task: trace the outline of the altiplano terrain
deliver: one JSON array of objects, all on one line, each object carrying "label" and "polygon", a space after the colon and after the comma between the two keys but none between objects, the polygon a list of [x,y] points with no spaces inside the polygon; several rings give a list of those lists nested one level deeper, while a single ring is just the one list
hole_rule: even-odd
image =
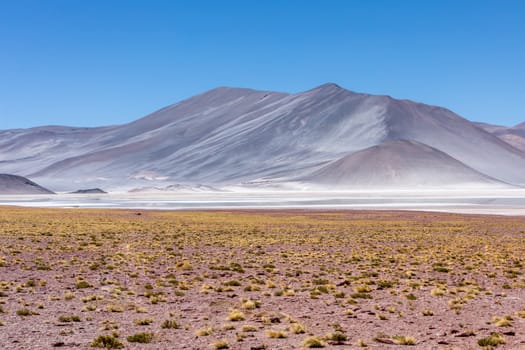
[{"label": "altiplano terrain", "polygon": [[70,349],[116,348],[135,349],[289,349],[321,347],[337,349],[394,349],[406,347],[415,349],[522,349],[525,345],[525,218],[393,211],[187,211],[171,212],[134,210],[36,209],[1,207],[0,213],[0,342],[2,349],[49,349],[55,347]]}]

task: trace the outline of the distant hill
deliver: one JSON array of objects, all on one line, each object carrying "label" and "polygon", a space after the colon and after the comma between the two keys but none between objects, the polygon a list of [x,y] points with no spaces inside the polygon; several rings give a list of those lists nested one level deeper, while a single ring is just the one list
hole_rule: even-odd
[{"label": "distant hill", "polygon": [[15,175],[5,174],[0,174],[0,195],[14,195],[37,194],[53,194],[53,192],[44,188],[32,181],[24,177]]},{"label": "distant hill", "polygon": [[331,163],[301,180],[310,183],[319,183],[338,188],[357,188],[370,187],[387,188],[391,187],[400,188],[459,185],[463,186],[489,184],[504,184],[478,172],[468,167],[444,153],[438,150],[414,141],[396,140],[398,141],[389,141],[351,154]]},{"label": "distant hill", "polygon": [[525,122],[512,127],[497,126],[489,124],[481,123],[475,123],[480,127],[498,137],[502,140],[506,142],[516,148],[525,153]]},{"label": "distant hill", "polygon": [[93,188],[91,189],[81,189],[71,192],[71,194],[106,194],[107,192],[99,188]]},{"label": "distant hill", "polygon": [[199,184],[216,187],[246,183],[286,183],[298,178],[311,178],[326,184],[316,174],[327,165],[358,152],[396,140],[412,141],[439,151],[485,177],[513,184],[525,184],[525,154],[516,143],[512,143],[504,137],[469,121],[444,108],[389,97],[352,92],[334,84],[326,84],[310,90],[294,94],[225,87],[214,89],[167,107],[128,124],[96,128],[77,128],[54,126],[0,131],[0,171],[27,175],[45,185],[64,191],[101,187],[109,190],[156,187],[163,188],[175,183],[183,186]]}]

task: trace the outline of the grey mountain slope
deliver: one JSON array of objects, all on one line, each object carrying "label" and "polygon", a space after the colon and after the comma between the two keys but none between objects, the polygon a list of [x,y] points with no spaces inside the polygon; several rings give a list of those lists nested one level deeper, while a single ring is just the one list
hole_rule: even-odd
[{"label": "grey mountain slope", "polygon": [[414,140],[440,150],[480,172],[510,183],[525,183],[525,156],[509,144],[445,109],[388,97],[354,93],[332,83],[302,93],[290,94],[232,88],[218,88],[167,107],[129,124],[104,128],[69,130],[65,128],[0,131],[0,171],[30,175],[41,182],[62,190],[71,190],[81,187],[103,187],[109,189],[117,187],[164,186],[168,183],[221,185],[264,179],[288,179],[308,174],[328,163],[352,153],[390,140],[405,139]]},{"label": "grey mountain slope", "polygon": [[0,174],[0,195],[11,195],[34,194],[52,194],[53,192],[44,188],[24,177],[8,174]]},{"label": "grey mountain slope", "polygon": [[512,146],[521,151],[525,154],[525,122],[512,127],[498,126],[489,124],[481,123],[476,123],[479,127],[491,133]]},{"label": "grey mountain slope", "polygon": [[390,141],[359,151],[335,161],[299,180],[305,182],[325,185],[338,188],[386,187],[405,188],[421,186],[454,186],[498,184],[504,184],[466,166],[455,159],[436,149],[414,141],[396,140],[398,141]]},{"label": "grey mountain slope", "polygon": [[10,173],[18,173],[30,175],[32,169],[39,169],[50,165],[62,159],[84,153],[86,149],[96,149],[104,146],[98,143],[107,133],[113,131],[115,127],[89,128],[80,128],[53,126],[46,126],[27,129],[20,129],[0,131],[0,169],[5,172]]},{"label": "grey mountain slope", "polygon": [[497,131],[508,129],[508,127],[500,125],[495,125],[487,123],[479,122],[473,122],[474,125],[490,133],[493,133]]}]

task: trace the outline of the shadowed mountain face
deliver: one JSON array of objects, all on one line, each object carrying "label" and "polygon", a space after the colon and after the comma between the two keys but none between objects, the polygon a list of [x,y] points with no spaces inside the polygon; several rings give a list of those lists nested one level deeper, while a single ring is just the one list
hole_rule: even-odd
[{"label": "shadowed mountain face", "polygon": [[525,184],[525,155],[514,147],[446,109],[388,97],[354,93],[332,83],[302,93],[290,94],[232,88],[218,88],[167,107],[129,124],[98,128],[41,127],[32,129],[0,131],[0,171],[29,175],[60,190],[71,190],[81,187],[101,187],[112,189],[120,187],[165,186],[172,183],[217,185],[259,181],[284,182],[314,173],[329,163],[358,151],[393,140],[412,140],[439,150],[474,170],[487,176],[511,183]]},{"label": "shadowed mountain face", "polygon": [[11,195],[34,194],[52,194],[53,192],[46,189],[31,181],[26,178],[19,176],[7,174],[0,174],[0,194],[5,195]]},{"label": "shadowed mountain face", "polygon": [[310,183],[315,183],[342,188],[365,187],[387,187],[406,188],[414,186],[433,186],[497,184],[498,181],[480,173],[436,149],[414,141],[397,140],[399,141],[389,141],[354,153],[338,160],[322,168],[311,175],[300,180]]}]

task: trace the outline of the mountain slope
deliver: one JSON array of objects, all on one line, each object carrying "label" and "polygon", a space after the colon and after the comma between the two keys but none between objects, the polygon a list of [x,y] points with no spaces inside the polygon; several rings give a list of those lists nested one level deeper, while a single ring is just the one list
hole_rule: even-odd
[{"label": "mountain slope", "polygon": [[363,149],[389,141],[401,139],[412,140],[428,145],[445,153],[479,172],[506,182],[525,184],[525,155],[507,143],[446,109],[388,97],[356,93],[344,89],[334,84],[326,84],[309,91],[291,94],[233,88],[218,88],[167,107],[129,124],[99,128],[82,128],[48,127],[23,130],[0,131],[0,171],[29,175],[41,182],[62,190],[97,187],[111,189],[119,187],[164,186],[174,183],[219,185],[258,180],[281,181],[307,175],[333,161]]},{"label": "mountain slope", "polygon": [[476,125],[488,132],[493,134],[502,140],[506,142],[517,149],[525,153],[525,123],[522,123],[513,127],[509,127],[499,126],[482,123],[476,123]]},{"label": "mountain slope", "polygon": [[0,174],[0,195],[11,195],[34,194],[52,194],[53,192],[46,189],[33,182],[26,178],[19,176],[7,174]]},{"label": "mountain slope", "polygon": [[304,182],[325,185],[337,188],[360,188],[367,187],[408,188],[422,186],[477,186],[503,184],[468,167],[444,153],[436,149],[414,141],[396,140],[398,141],[389,141],[351,154],[331,163],[300,180]]}]

